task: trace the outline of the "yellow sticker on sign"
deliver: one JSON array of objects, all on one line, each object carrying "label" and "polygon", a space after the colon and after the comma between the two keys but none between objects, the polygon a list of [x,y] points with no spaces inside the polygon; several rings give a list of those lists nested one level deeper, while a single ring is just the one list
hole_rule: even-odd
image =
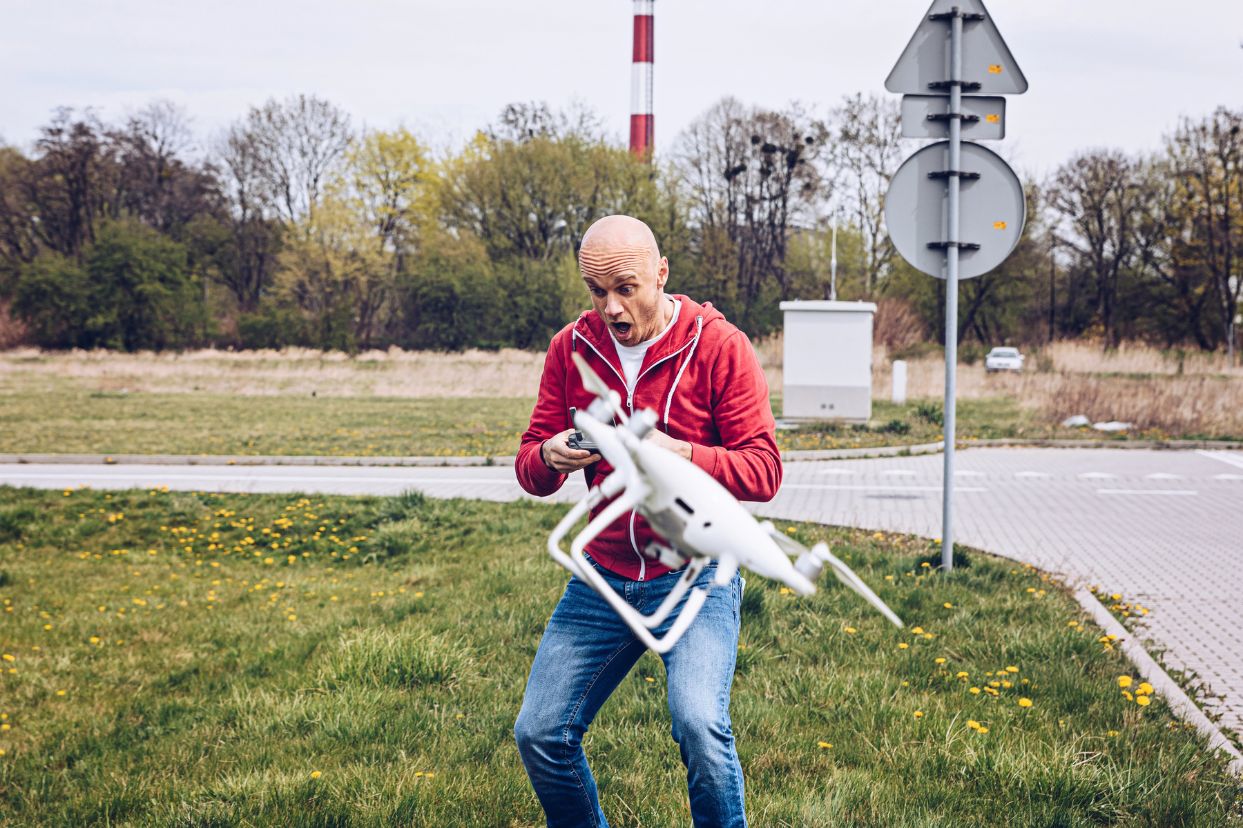
[{"label": "yellow sticker on sign", "polygon": [[998,230],[1002,230],[1006,229],[1007,225],[1006,221],[996,221],[993,225],[994,229]]},{"label": "yellow sticker on sign", "polygon": [[1002,74],[1002,65],[998,64],[990,64],[987,71],[991,74]]},{"label": "yellow sticker on sign", "polygon": [[1000,115],[993,113],[985,115],[986,122],[991,123],[998,123],[1000,120]]}]

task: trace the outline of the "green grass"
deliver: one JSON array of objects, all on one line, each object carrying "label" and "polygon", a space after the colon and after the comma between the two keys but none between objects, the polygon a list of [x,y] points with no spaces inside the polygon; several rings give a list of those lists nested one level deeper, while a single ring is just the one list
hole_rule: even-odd
[{"label": "green grass", "polygon": [[[511,730],[539,635],[566,579],[543,551],[543,541],[565,507],[422,499],[220,495],[150,491],[63,493],[4,488],[0,494],[0,710],[10,728],[0,733],[0,825],[536,826],[544,823],[515,751]],[[1120,696],[1117,680],[1129,667],[1061,590],[1033,570],[965,550],[948,578],[919,563],[937,550],[917,539],[782,523],[804,541],[825,537],[913,627],[900,632],[837,587],[800,600],[758,577],[748,579],[733,710],[752,824],[763,826],[1240,825],[1239,790],[1195,733],[1174,721],[1159,698],[1145,708]],[[684,772],[669,734],[660,661],[648,653],[605,706],[586,741],[610,820],[617,826],[687,825]]]},{"label": "green grass", "polygon": [[[0,394],[0,453],[25,453],[387,456],[493,456],[514,454],[531,413],[532,399],[321,397],[287,396],[244,397],[235,395],[112,393],[55,388]],[[941,404],[927,400],[899,406],[877,400],[867,425],[809,424],[795,430],[780,430],[777,435],[781,450],[876,447],[936,442],[943,430],[936,416]],[[960,439],[1025,437],[1107,439],[1098,432],[1047,426],[1008,397],[959,402],[957,432]],[[780,397],[773,397],[773,410],[780,413]]]}]

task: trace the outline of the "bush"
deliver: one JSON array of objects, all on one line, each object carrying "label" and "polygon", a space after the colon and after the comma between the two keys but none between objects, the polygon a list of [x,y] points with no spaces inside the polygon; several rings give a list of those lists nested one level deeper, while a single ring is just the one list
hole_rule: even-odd
[{"label": "bush", "polygon": [[918,402],[915,408],[915,415],[922,421],[939,426],[943,426],[944,422],[943,406],[939,403],[933,402]]},{"label": "bush", "polygon": [[903,420],[897,419],[891,419],[883,425],[876,429],[878,432],[899,435],[904,435],[910,433],[910,424]]},{"label": "bush", "polygon": [[137,222],[112,221],[102,224],[94,243],[84,249],[81,262],[49,251],[42,254],[19,272],[13,310],[29,327],[33,339],[43,347],[111,348],[128,351],[176,348],[194,344],[206,321],[196,279],[190,273],[184,246]]}]

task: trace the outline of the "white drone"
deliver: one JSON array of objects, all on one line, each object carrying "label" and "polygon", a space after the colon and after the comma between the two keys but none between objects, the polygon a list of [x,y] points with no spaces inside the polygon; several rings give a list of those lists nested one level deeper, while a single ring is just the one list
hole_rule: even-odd
[{"label": "white drone", "polygon": [[[665,621],[706,565],[715,558],[719,563],[711,587],[728,585],[739,566],[787,585],[801,596],[815,593],[815,582],[826,564],[844,584],[859,594],[896,626],[904,626],[898,616],[822,542],[809,549],[778,531],[770,521],[758,522],[723,486],[690,461],[643,439],[656,424],[656,413],[645,408],[627,418],[617,393],[607,386],[577,352],[572,356],[587,388],[598,397],[587,410],[574,413],[574,425],[597,445],[598,451],[615,470],[570,510],[549,536],[548,549],[553,559],[600,593],[645,645],[659,654],[671,649],[694,621],[710,591],[696,587],[666,634],[658,639],[651,632]],[[584,557],[584,549],[602,531],[631,508],[637,510],[669,545],[650,543],[644,553],[674,570],[685,565],[685,572],[657,610],[645,616],[627,604]],[[560,546],[565,535],[599,503],[615,497],[573,540],[568,556]],[[615,416],[621,425],[612,425]]]}]

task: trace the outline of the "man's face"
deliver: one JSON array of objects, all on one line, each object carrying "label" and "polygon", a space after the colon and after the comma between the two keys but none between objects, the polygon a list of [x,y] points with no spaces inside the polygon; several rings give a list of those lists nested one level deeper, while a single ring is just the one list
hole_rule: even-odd
[{"label": "man's face", "polygon": [[668,274],[667,258],[655,256],[655,252],[651,247],[619,244],[593,244],[580,250],[580,271],[591,296],[594,309],[608,325],[614,337],[623,345],[632,346],[658,335],[667,322],[662,304],[664,287]]}]

